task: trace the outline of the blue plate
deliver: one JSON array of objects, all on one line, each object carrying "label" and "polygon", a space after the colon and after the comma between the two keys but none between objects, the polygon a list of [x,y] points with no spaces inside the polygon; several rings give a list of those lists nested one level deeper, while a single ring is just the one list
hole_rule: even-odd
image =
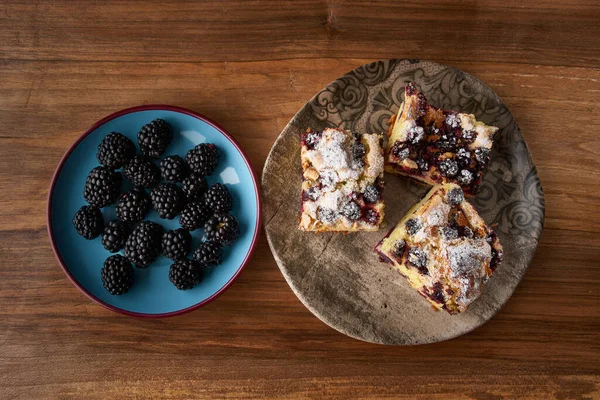
[{"label": "blue plate", "polygon": [[[235,140],[218,125],[197,113],[177,107],[157,105],[148,105],[123,110],[105,118],[94,125],[79,138],[67,152],[57,167],[49,192],[47,219],[50,239],[58,261],[71,281],[85,294],[93,300],[114,311],[137,317],[164,317],[180,314],[203,306],[225,291],[238,275],[248,261],[257,242],[260,226],[260,197],[255,177],[247,158]],[[240,221],[240,236],[234,244],[224,249],[221,264],[210,269],[201,283],[191,290],[178,291],[168,279],[170,261],[162,256],[147,269],[135,269],[135,283],[128,293],[118,296],[110,295],[103,286],[99,275],[105,259],[112,254],[104,249],[99,238],[89,241],[78,235],[72,224],[72,219],[77,210],[86,203],[82,195],[85,181],[90,170],[98,165],[96,154],[98,145],[106,134],[114,131],[122,133],[137,144],[137,133],[142,126],[158,117],[164,119],[173,127],[174,137],[164,156],[176,154],[183,157],[190,148],[202,142],[214,143],[218,148],[221,156],[216,171],[208,179],[209,184],[220,182],[226,184],[234,199],[233,215]],[[179,227],[178,218],[171,220],[161,219],[153,210],[146,218],[160,224],[166,229],[175,229]],[[115,219],[115,210],[113,205],[102,209],[105,221]],[[192,232],[194,249],[203,236],[202,230]],[[127,182],[125,178],[122,191],[127,189]]]}]

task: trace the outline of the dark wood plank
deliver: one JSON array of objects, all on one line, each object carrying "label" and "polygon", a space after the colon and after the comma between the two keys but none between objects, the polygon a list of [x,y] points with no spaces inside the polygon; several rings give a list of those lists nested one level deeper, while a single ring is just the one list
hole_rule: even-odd
[{"label": "dark wood plank", "polygon": [[[481,2],[290,2],[68,1],[4,1],[0,5],[0,244],[0,398],[188,398],[257,397],[472,398],[600,398],[600,213],[599,100],[600,96],[600,8],[595,1]],[[514,296],[494,319],[474,332],[448,342],[409,348],[391,348],[354,341],[327,327],[306,310],[290,290],[274,262],[263,234],[255,256],[237,282],[216,302],[193,313],[168,320],[148,321],[120,317],[90,302],[68,282],[53,256],[45,229],[45,200],[52,172],[67,147],[93,122],[113,111],[138,104],[169,103],[195,109],[220,122],[245,146],[256,169],[260,171],[273,141],[297,109],[327,83],[364,62],[391,57],[426,58],[456,66],[484,80],[505,100],[521,127],[536,162],[546,195],[546,225],[537,255]]]}]

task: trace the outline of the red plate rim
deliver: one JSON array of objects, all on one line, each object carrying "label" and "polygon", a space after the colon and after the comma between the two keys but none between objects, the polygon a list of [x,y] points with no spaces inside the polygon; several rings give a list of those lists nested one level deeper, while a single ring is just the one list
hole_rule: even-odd
[{"label": "red plate rim", "polygon": [[[220,295],[226,291],[237,278],[248,262],[255,250],[259,238],[261,222],[261,199],[259,187],[255,172],[246,154],[236,140],[222,127],[212,120],[198,113],[182,107],[167,105],[154,104],[132,107],[121,110],[107,116],[95,123],[82,134],[69,148],[60,161],[53,175],[48,195],[46,213],[47,229],[53,252],[62,269],[74,286],[87,297],[93,301],[110,310],[124,315],[141,318],[165,318],[184,314],[204,306],[215,300]],[[92,132],[101,126],[118,117],[137,112],[149,110],[159,110],[170,111],[189,115],[210,125],[216,129],[231,142],[241,155],[251,174],[256,194],[257,218],[253,236],[249,251],[236,272],[216,293],[204,300],[187,308],[172,312],[155,314],[134,312],[122,309],[107,303],[93,295],[77,281],[66,266],[56,246],[52,224],[51,212],[54,190],[59,175],[66,161],[77,146]]]}]

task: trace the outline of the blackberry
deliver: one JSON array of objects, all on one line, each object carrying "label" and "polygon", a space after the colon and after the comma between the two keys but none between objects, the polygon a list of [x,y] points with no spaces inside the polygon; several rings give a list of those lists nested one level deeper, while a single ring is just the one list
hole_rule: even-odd
[{"label": "blackberry", "polygon": [[440,140],[436,143],[436,147],[438,148],[443,152],[454,152],[456,148],[457,142],[457,138],[453,136],[444,135],[441,140]]},{"label": "blackberry", "polygon": [[104,226],[104,222],[102,214],[99,208],[95,206],[90,206],[86,205],[81,207],[74,216],[72,222],[78,234],[88,240],[91,240],[99,236],[102,232]]},{"label": "blackberry", "polygon": [[363,143],[357,142],[352,147],[351,151],[353,160],[354,160],[360,164],[364,164],[361,159],[366,155],[366,147]]},{"label": "blackberry", "polygon": [[459,165],[459,166],[463,167],[467,167],[470,163],[471,159],[470,160],[471,154],[467,149],[463,148],[459,148],[456,153],[456,158]]},{"label": "blackberry", "polygon": [[340,213],[344,216],[348,218],[349,220],[354,221],[360,219],[361,215],[361,210],[360,206],[356,203],[352,201],[351,201],[344,205]]},{"label": "blackberry", "polygon": [[406,249],[406,241],[401,239],[396,242],[395,241],[394,247],[392,251],[394,255],[397,259],[401,259]]},{"label": "blackberry", "polygon": [[409,235],[413,235],[419,231],[422,227],[422,225],[418,219],[416,218],[412,218],[407,221],[406,220],[405,227],[406,231]]},{"label": "blackberry", "polygon": [[116,253],[123,248],[127,239],[129,232],[127,225],[122,222],[118,220],[114,220],[109,222],[105,225],[102,237],[101,242],[105,249],[112,253]]},{"label": "blackberry", "polygon": [[317,187],[315,186],[308,189],[302,193],[302,200],[305,201],[309,200],[314,201],[318,200],[321,194],[321,190]]},{"label": "blackberry", "polygon": [[149,211],[151,207],[151,203],[150,199],[144,190],[140,188],[134,188],[131,190],[121,195],[116,206],[116,216],[118,220],[129,223],[133,222],[137,222],[143,219]]},{"label": "blackberry", "polygon": [[123,171],[127,179],[135,186],[147,188],[154,186],[160,179],[160,169],[153,163],[151,159],[145,156],[136,156],[124,166]]},{"label": "blackberry", "polygon": [[374,225],[379,221],[380,216],[378,212],[371,208],[367,208],[365,212],[364,211],[363,219],[368,223]]},{"label": "blackberry", "polygon": [[131,140],[120,133],[116,132],[112,132],[105,136],[98,147],[98,150],[96,156],[100,164],[112,169],[119,169],[135,156],[136,150],[134,143]]},{"label": "blackberry", "polygon": [[233,204],[232,198],[226,186],[222,184],[218,183],[211,186],[206,193],[204,199],[206,206],[210,208],[213,212],[218,213],[226,213],[232,210]]},{"label": "blackberry", "polygon": [[452,227],[448,226],[442,228],[442,231],[444,239],[449,241],[457,239],[459,236],[458,230]]},{"label": "blackberry", "polygon": [[390,151],[393,155],[401,160],[403,160],[409,157],[410,153],[410,149],[407,147],[403,147],[403,145],[399,142],[395,142],[390,150]]},{"label": "blackberry", "polygon": [[192,173],[182,181],[182,190],[188,202],[197,201],[203,201],[204,195],[208,187],[208,184],[204,176],[196,173]]},{"label": "blackberry", "polygon": [[315,131],[307,131],[302,134],[302,140],[308,149],[311,150],[318,144],[322,136],[322,132],[318,131],[314,132]]},{"label": "blackberry", "polygon": [[463,143],[468,144],[473,143],[477,137],[477,132],[472,130],[463,130],[462,134],[461,139]]},{"label": "blackberry", "polygon": [[127,239],[124,249],[124,255],[139,268],[145,268],[157,259],[161,251],[161,241],[163,229],[160,225],[150,221],[141,221],[134,229]]},{"label": "blackberry", "polygon": [[97,166],[88,175],[85,184],[83,195],[85,199],[89,204],[94,205],[100,208],[104,207],[116,201],[119,195],[122,178],[121,174],[103,166]]},{"label": "blackberry", "polygon": [[212,174],[219,160],[219,153],[216,147],[212,144],[202,143],[189,150],[186,155],[186,160],[192,171],[205,176]]},{"label": "blackberry", "polygon": [[461,185],[465,186],[469,185],[472,181],[473,179],[473,175],[470,171],[466,170],[461,170],[458,175],[457,180]]},{"label": "blackberry", "polygon": [[188,167],[184,159],[177,155],[165,157],[160,163],[161,176],[165,180],[171,182],[182,182],[188,173]]},{"label": "blackberry", "polygon": [[419,126],[415,126],[407,131],[407,139],[411,144],[415,144],[415,145],[419,143],[424,139],[425,135],[425,133],[423,127]]},{"label": "blackberry", "polygon": [[364,193],[363,194],[363,199],[364,199],[366,203],[375,203],[380,200],[381,193],[380,189],[377,186],[373,185],[368,185],[365,189]]},{"label": "blackberry", "polygon": [[207,239],[216,241],[226,245],[233,243],[239,234],[239,225],[237,220],[230,214],[218,214],[220,215],[215,215],[208,219],[204,227],[206,236]]},{"label": "blackberry", "polygon": [[156,119],[151,122],[143,126],[138,133],[138,142],[142,153],[147,156],[154,158],[158,158],[163,154],[173,138],[173,134],[171,126],[165,121],[161,119]]},{"label": "blackberry", "polygon": [[202,265],[194,261],[188,259],[185,259],[174,262],[170,267],[169,272],[169,279],[178,290],[187,290],[191,289],[200,282],[203,276],[203,270]]},{"label": "blackberry", "polygon": [[422,158],[418,158],[416,161],[417,167],[418,165],[419,170],[423,171],[427,171],[429,167],[429,166],[428,162],[424,159]]},{"label": "blackberry", "polygon": [[179,217],[179,222],[182,227],[190,230],[191,231],[201,228],[211,215],[210,211],[208,209],[203,203],[199,202],[191,202],[186,205],[181,213]]},{"label": "blackberry", "polygon": [[171,183],[161,183],[154,188],[151,193],[151,198],[153,207],[159,214],[160,218],[167,219],[173,219],[181,210],[183,206],[183,194],[179,188],[179,187]]},{"label": "blackberry", "polygon": [[484,166],[489,162],[490,156],[490,150],[482,147],[483,148],[479,148],[475,149],[475,157],[477,161],[480,165]]},{"label": "blackberry", "polygon": [[456,176],[459,170],[458,165],[455,160],[449,159],[445,159],[439,162],[439,169],[442,175],[446,177],[452,177]]},{"label": "blackberry", "polygon": [[172,260],[184,259],[190,251],[192,238],[188,230],[181,228],[167,231],[162,235],[162,252],[164,256]]},{"label": "blackberry", "polygon": [[419,271],[427,271],[426,264],[427,266],[427,256],[425,252],[421,249],[416,247],[411,247],[408,252],[408,263],[411,264],[419,269]]},{"label": "blackberry", "polygon": [[320,207],[319,208],[317,212],[317,217],[319,220],[325,224],[329,225],[334,224],[338,216],[336,212],[333,210],[328,208]]},{"label": "blackberry", "polygon": [[222,246],[219,242],[211,241],[205,241],[200,244],[198,248],[194,251],[193,255],[193,259],[198,262],[205,265],[218,265],[220,262]]},{"label": "blackberry", "polygon": [[127,293],[131,288],[134,282],[134,270],[129,260],[121,255],[117,254],[109,257],[105,260],[103,267],[101,270],[101,276],[103,285],[111,295],[119,295]]},{"label": "blackberry", "polygon": [[463,201],[464,201],[464,193],[462,189],[456,187],[449,190],[446,196],[447,201],[449,205],[455,206],[459,204]]}]

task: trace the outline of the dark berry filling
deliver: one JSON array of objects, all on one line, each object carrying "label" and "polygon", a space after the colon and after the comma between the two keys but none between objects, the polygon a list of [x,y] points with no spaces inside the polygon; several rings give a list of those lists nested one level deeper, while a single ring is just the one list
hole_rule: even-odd
[{"label": "dark berry filling", "polygon": [[353,146],[351,150],[352,152],[352,156],[354,160],[358,160],[365,156],[366,154],[366,146],[362,143],[358,142],[353,145]]},{"label": "dark berry filling", "polygon": [[307,132],[303,133],[302,138],[302,142],[309,150],[313,150],[320,140],[322,136],[322,132],[318,132],[310,131],[311,132]]},{"label": "dark berry filling", "polygon": [[378,212],[372,208],[366,207],[364,210],[363,216],[363,220],[370,224],[374,225],[378,223],[380,216]]},{"label": "dark berry filling", "polygon": [[492,249],[491,253],[490,268],[493,272],[496,269],[502,260],[503,256],[503,252],[501,251],[497,251],[496,249]]},{"label": "dark berry filling", "polygon": [[312,201],[316,201],[320,197],[321,191],[318,187],[312,187],[302,192],[302,201],[308,201],[308,200]]},{"label": "dark berry filling", "polygon": [[445,297],[443,293],[443,287],[441,283],[440,282],[436,282],[433,286],[433,293],[429,294],[429,297],[436,302],[443,304],[445,301]]},{"label": "dark berry filling", "polygon": [[463,130],[461,137],[462,142],[466,144],[470,144],[474,142],[475,141],[477,137],[477,133],[475,131],[471,130]]}]

